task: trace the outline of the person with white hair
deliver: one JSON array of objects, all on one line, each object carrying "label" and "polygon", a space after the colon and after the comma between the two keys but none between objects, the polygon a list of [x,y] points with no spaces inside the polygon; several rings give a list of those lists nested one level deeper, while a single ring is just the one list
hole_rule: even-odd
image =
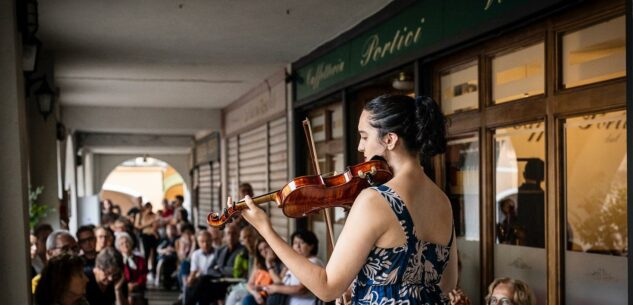
[{"label": "person with white hair", "polygon": [[[79,247],[76,240],[71,233],[65,230],[56,230],[51,233],[47,238],[46,243],[46,255],[47,261],[52,258],[61,254],[66,253],[77,255],[79,254]],[[39,274],[32,278],[31,282],[32,286],[32,293],[34,293],[41,278],[41,274]]]},{"label": "person with white hair", "polygon": [[127,281],[129,298],[129,304],[145,304],[145,298],[144,294],[146,287],[146,279],[148,271],[146,263],[143,257],[133,254],[133,239],[127,232],[118,232],[116,235],[115,245],[116,249],[120,252],[123,258],[123,275]]}]

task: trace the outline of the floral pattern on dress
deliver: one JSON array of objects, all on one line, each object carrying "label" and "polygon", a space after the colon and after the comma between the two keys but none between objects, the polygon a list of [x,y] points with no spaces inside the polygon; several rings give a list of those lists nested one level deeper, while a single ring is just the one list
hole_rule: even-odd
[{"label": "floral pattern on dress", "polygon": [[449,244],[445,246],[419,240],[415,236],[415,230],[413,223],[404,203],[395,191],[385,185],[372,188],[383,196],[397,217],[403,229],[407,241],[405,245],[392,248],[386,248],[374,247],[370,253],[365,264],[353,282],[352,291],[352,298],[353,304],[371,305],[441,305],[448,304],[448,299],[442,294],[439,285],[440,278],[447,265],[453,238],[452,234]]}]

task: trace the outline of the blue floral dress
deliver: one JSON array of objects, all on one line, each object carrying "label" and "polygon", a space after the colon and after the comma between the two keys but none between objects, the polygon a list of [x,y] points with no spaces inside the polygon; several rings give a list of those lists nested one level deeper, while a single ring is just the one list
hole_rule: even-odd
[{"label": "blue floral dress", "polygon": [[406,241],[405,245],[392,248],[384,248],[374,247],[370,253],[365,264],[354,281],[352,291],[352,304],[381,305],[393,305],[400,304],[423,305],[449,304],[448,299],[442,293],[439,283],[441,276],[447,265],[453,237],[452,233],[449,243],[445,246],[419,240],[415,237],[415,229],[410,215],[403,201],[392,189],[385,185],[371,187],[380,193],[386,200],[396,215],[405,233]]}]

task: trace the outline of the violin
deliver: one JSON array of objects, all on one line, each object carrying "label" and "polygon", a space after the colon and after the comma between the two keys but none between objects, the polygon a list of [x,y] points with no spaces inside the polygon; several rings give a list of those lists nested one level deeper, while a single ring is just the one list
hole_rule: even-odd
[{"label": "violin", "polygon": [[[330,174],[303,176],[295,178],[279,190],[251,198],[256,205],[275,201],[277,207],[288,217],[295,218],[303,217],[327,208],[336,207],[351,208],[355,199],[360,193],[365,188],[386,183],[393,177],[393,173],[385,160],[380,157],[375,157],[370,160],[353,166],[348,166],[342,174]],[[222,228],[243,210],[248,208],[244,200],[240,201],[227,208],[221,213],[213,212],[208,214],[207,221],[210,226]]]}]

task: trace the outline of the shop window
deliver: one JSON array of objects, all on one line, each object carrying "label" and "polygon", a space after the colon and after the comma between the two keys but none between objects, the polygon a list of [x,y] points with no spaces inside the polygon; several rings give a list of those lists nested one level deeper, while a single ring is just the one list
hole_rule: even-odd
[{"label": "shop window", "polygon": [[620,77],[624,77],[626,73],[626,64],[625,52],[626,48],[625,27],[625,17],[623,16],[577,31],[566,34],[562,37],[563,59],[563,88],[570,88],[607,80]]},{"label": "shop window", "polygon": [[492,61],[492,100],[494,104],[499,104],[544,93],[544,85],[545,81],[544,74],[544,42],[503,55],[495,56]]},{"label": "shop window", "polygon": [[441,98],[442,112],[446,115],[469,110],[478,109],[479,94],[478,81],[478,67],[477,60],[467,64],[443,73],[440,80],[441,84]]},{"label": "shop window", "polygon": [[627,255],[628,251],[627,238],[627,178],[626,111],[606,112],[567,119],[564,126],[565,146],[565,190],[567,246],[566,257],[566,304],[627,304]]},{"label": "shop window", "polygon": [[479,176],[479,137],[475,134],[451,139],[447,144],[447,149],[445,154],[446,182],[446,192],[451,202],[454,218],[453,217],[462,267],[460,273],[460,286],[476,305],[481,298],[480,291],[480,240],[479,219],[480,215],[479,208],[479,189],[480,185]]},{"label": "shop window", "polygon": [[311,127],[313,134],[313,138],[315,142],[321,142],[326,140],[327,138],[326,127],[327,127],[326,122],[326,112],[322,112],[312,118],[311,119]]},{"label": "shop window", "polygon": [[534,290],[539,304],[544,304],[546,296],[546,285],[545,221],[546,217],[545,198],[545,139],[543,122],[533,123],[502,128],[494,130],[495,202],[495,277],[505,276],[520,279],[530,284]]}]

